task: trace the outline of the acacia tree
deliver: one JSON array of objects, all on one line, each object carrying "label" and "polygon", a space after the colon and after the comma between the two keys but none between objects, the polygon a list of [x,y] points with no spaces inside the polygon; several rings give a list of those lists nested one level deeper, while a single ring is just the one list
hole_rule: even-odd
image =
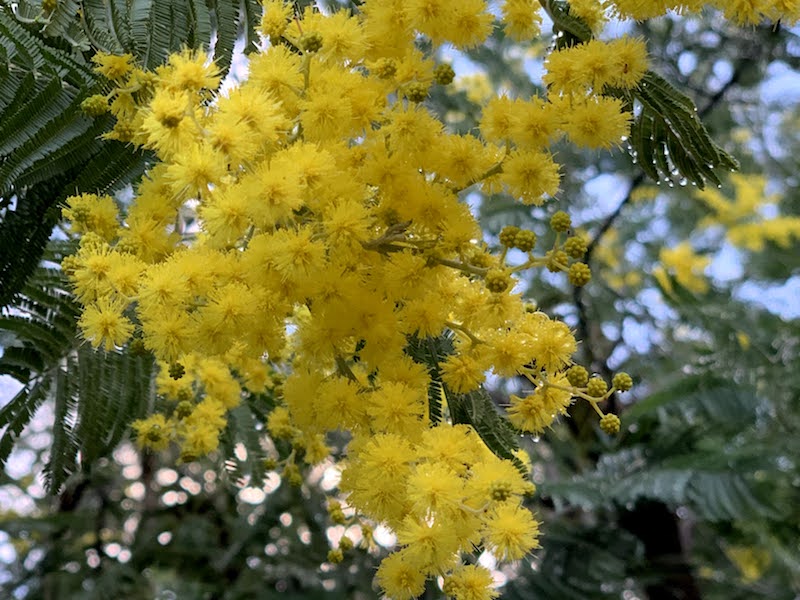
[{"label": "acacia tree", "polygon": [[[16,521],[17,533],[44,528],[29,553],[48,551],[34,571],[20,564],[20,575],[49,594],[76,594],[87,565],[63,548],[76,522],[91,533],[89,569],[98,569],[90,594],[116,589],[148,596],[146,566],[181,569],[188,555],[213,568],[187,571],[171,585],[186,595],[248,595],[268,581],[282,591],[317,585],[349,597],[356,588],[370,594],[370,570],[346,570],[355,541],[372,551],[372,524],[383,521],[396,532],[401,548],[382,561],[377,581],[393,598],[422,594],[426,575],[445,575],[444,591],[453,597],[491,597],[489,571],[470,562],[480,549],[514,562],[538,544],[538,525],[527,510],[531,464],[519,448],[521,431],[541,434],[569,407],[571,419],[528,447],[546,530],[535,573],[517,560],[506,594],[549,597],[617,596],[626,589],[658,597],[699,597],[701,587],[739,585],[733,577],[697,581],[680,519],[698,520],[694,558],[718,567],[721,549],[752,579],[775,557],[768,594],[788,589],[795,552],[783,527],[793,490],[776,476],[787,458],[765,435],[787,411],[792,381],[766,391],[758,386],[783,370],[793,339],[773,334],[782,323],[710,288],[701,274],[704,259],[683,242],[693,230],[707,229],[696,194],[654,193],[646,178],[705,187],[737,164],[703,126],[733,90],[754,85],[753,65],[787,57],[787,35],[774,27],[747,30],[673,18],[638,25],[659,48],[674,43],[699,56],[695,70],[646,61],[641,43],[631,38],[599,42],[605,16],[595,2],[549,3],[544,7],[557,32],[541,83],[505,57],[534,40],[540,16],[528,2],[507,2],[498,30],[482,2],[451,8],[374,2],[325,15],[273,1],[261,7],[208,5],[84,7],[80,26],[55,7],[23,6],[2,14],[14,61],[5,73],[17,90],[4,115],[11,135],[4,164],[9,242],[8,295],[26,281],[3,325],[12,334],[2,367],[26,386],[3,410],[5,456],[35,410],[52,397],[56,421],[46,470],[48,486],[61,497],[55,519]],[[181,457],[185,502],[202,454],[226,461],[231,483],[198,492],[177,516],[162,508],[152,453],[143,458],[144,495],[118,509],[120,478],[106,460],[133,423],[139,446]],[[740,179],[735,203],[709,191],[700,196],[732,241],[750,249],[789,242],[798,230],[793,218],[758,219],[753,210],[759,186]],[[329,499],[329,518],[343,528],[333,535],[291,483],[312,491],[305,469],[330,455],[348,460],[340,487],[348,504]],[[438,52],[443,41],[453,43],[512,94],[485,98],[451,84],[454,74]],[[702,66],[716,53],[685,40],[698,26],[735,46],[728,79],[714,83]],[[618,205],[596,219],[589,182],[600,173],[631,173]],[[243,30],[251,66],[246,84],[217,93],[234,41]],[[614,372],[623,364],[645,382],[618,443],[605,436],[619,431],[617,392],[630,388],[630,377]],[[30,273],[57,217],[53,207],[65,202],[70,242],[51,244],[47,259],[64,267]],[[236,482],[256,489],[266,480],[267,509],[237,517]],[[124,561],[103,532],[122,530],[132,516],[143,518]],[[768,6],[723,8],[736,20],[754,22],[780,14]],[[657,16],[669,7],[618,2],[615,11],[640,19]],[[629,343],[630,320],[659,338],[660,351]],[[512,418],[508,422],[481,385],[488,369],[507,380],[491,390]],[[637,239],[644,224],[661,218],[671,224],[669,237]],[[575,146],[609,148],[626,138],[633,156],[576,152]],[[103,195],[134,181],[134,200],[121,206]],[[203,47],[214,31],[216,65],[180,46]],[[478,196],[484,241],[463,201]],[[695,102],[658,74],[709,94]],[[271,532],[287,513],[300,537]],[[648,305],[655,284],[674,313]],[[745,370],[735,365],[750,348],[763,348]],[[566,326],[541,312],[574,320],[580,349]],[[725,538],[717,547],[708,534],[717,523]],[[730,110],[720,131],[743,119]],[[256,22],[269,43],[253,44]]]}]

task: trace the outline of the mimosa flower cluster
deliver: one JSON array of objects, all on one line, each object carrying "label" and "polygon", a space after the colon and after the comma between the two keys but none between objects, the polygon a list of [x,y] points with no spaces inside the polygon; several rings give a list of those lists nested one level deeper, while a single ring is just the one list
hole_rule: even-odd
[{"label": "mimosa flower cluster", "polygon": [[[593,404],[605,432],[617,433],[620,421],[597,406],[613,392],[631,388],[630,376],[618,374],[610,386],[571,361],[578,344],[568,326],[526,305],[515,289],[517,273],[535,267],[563,273],[573,285],[585,285],[592,275],[581,259],[587,241],[571,233],[570,217],[561,210],[552,215],[555,244],[544,249],[531,231],[504,228],[499,253],[491,253],[481,240],[481,228],[461,196],[472,185],[535,205],[556,199],[560,169],[548,147],[563,135],[580,147],[609,148],[627,134],[631,115],[606,90],[634,88],[647,69],[646,50],[640,40],[590,41],[549,55],[546,97],[489,99],[476,135],[453,135],[424,105],[432,86],[450,85],[454,70],[417,49],[418,36],[465,49],[483,44],[495,26],[521,41],[538,35],[539,5],[529,0],[506,0],[499,23],[484,0],[365,0],[358,14],[306,12],[298,16],[289,2],[265,0],[262,22],[263,46],[250,57],[246,82],[221,91],[219,72],[203,53],[181,51],[153,73],[138,68],[130,56],[97,55],[97,70],[115,84],[112,93],[85,101],[87,113],[112,112],[117,123],[108,136],[154,151],[158,160],[135,189],[135,198],[122,215],[111,198],[86,194],[71,198],[65,212],[73,232],[83,235],[78,253],[64,261],[84,310],[79,324],[87,341],[108,350],[127,345],[153,354],[161,365],[156,390],[175,404],[171,413],[154,415],[134,425],[141,445],[157,450],[176,442],[187,461],[216,450],[228,410],[240,403],[244,393],[271,390],[282,402],[267,419],[269,435],[290,441],[295,451],[275,466],[289,482],[302,481],[297,460],[312,464],[327,458],[326,433],[340,429],[351,435],[340,488],[359,518],[387,524],[397,535],[399,549],[384,560],[376,578],[389,597],[399,600],[421,595],[427,579],[441,576],[450,597],[476,600],[495,596],[487,569],[464,564],[463,557],[481,545],[501,560],[518,560],[538,546],[538,523],[522,501],[535,490],[512,461],[495,457],[471,426],[431,421],[428,404],[432,373],[406,353],[409,338],[453,334],[455,350],[436,367],[453,394],[477,390],[490,372],[501,377],[524,377],[529,389],[510,400],[509,419],[522,432],[542,432],[579,396]],[[637,17],[671,7],[662,2],[618,2],[604,10],[598,2],[575,2],[575,11],[596,27],[613,11]],[[507,262],[511,248],[528,256],[521,265]],[[343,543],[330,557],[339,561],[351,544]],[[331,517],[343,517],[336,503]]]}]

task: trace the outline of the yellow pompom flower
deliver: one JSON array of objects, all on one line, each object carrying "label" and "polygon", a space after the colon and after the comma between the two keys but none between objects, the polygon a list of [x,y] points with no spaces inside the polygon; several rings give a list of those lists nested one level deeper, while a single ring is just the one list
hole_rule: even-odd
[{"label": "yellow pompom flower", "polygon": [[71,196],[67,198],[67,207],[62,210],[62,216],[70,221],[70,231],[80,234],[90,232],[95,233],[107,242],[112,242],[116,236],[119,225],[119,211],[113,199],[109,196],[98,196],[94,194],[82,194],[78,196]]},{"label": "yellow pompom flower", "polygon": [[220,82],[219,72],[210,57],[203,52],[194,50],[185,49],[179,53],[173,54],[169,57],[168,64],[155,70],[160,77],[160,83],[168,89],[179,91],[197,92],[203,90],[216,90]]},{"label": "yellow pompom flower", "polygon": [[436,573],[451,567],[455,564],[459,543],[455,530],[443,519],[434,519],[432,523],[426,519],[420,519],[410,516],[405,518],[397,530],[398,543],[405,546],[402,552],[412,564],[422,571],[429,574]]},{"label": "yellow pompom flower", "polygon": [[515,41],[522,42],[531,41],[539,35],[542,18],[538,11],[539,7],[538,3],[533,0],[505,0],[502,5],[502,20],[506,34]]},{"label": "yellow pompom flower", "polygon": [[97,52],[92,58],[92,62],[96,64],[95,71],[107,78],[113,81],[118,81],[130,73],[133,67],[132,64],[133,58],[132,54],[114,55],[103,52]]},{"label": "yellow pompom flower", "polygon": [[506,96],[499,96],[491,99],[483,110],[479,128],[484,139],[491,142],[496,142],[500,143],[508,139],[513,139],[519,128],[519,119],[514,101]]},{"label": "yellow pompom flower", "polygon": [[544,195],[553,196],[557,193],[560,181],[559,168],[554,162],[549,154],[536,151],[514,151],[504,162],[501,180],[507,186],[509,193],[527,205],[542,205]]},{"label": "yellow pompom flower", "polygon": [[427,396],[424,390],[409,388],[403,384],[393,383],[385,383],[370,395],[366,413],[371,417],[371,426],[374,432],[395,432],[413,438],[417,437],[427,421]]},{"label": "yellow pompom flower", "polygon": [[378,582],[389,597],[395,600],[411,600],[421,595],[425,589],[426,575],[402,553],[394,553],[382,560],[377,573]]},{"label": "yellow pompom flower", "polygon": [[[510,395],[511,404],[508,410],[509,419],[513,425],[522,431],[539,434],[552,424],[559,415],[565,415],[572,399],[570,392],[551,387],[537,388],[533,393],[521,398],[515,395]],[[556,379],[557,383],[562,386],[568,383],[565,377]]]},{"label": "yellow pompom flower", "polygon": [[296,431],[291,422],[291,418],[288,410],[284,407],[279,406],[271,411],[267,420],[267,430],[273,439],[290,439],[295,435]]},{"label": "yellow pompom flower", "polygon": [[533,517],[530,511],[513,502],[506,502],[494,507],[485,523],[482,535],[487,546],[499,560],[518,560],[540,545],[538,541],[539,531],[539,523]]},{"label": "yellow pompom flower", "polygon": [[511,497],[531,493],[535,489],[531,483],[526,480],[514,464],[510,461],[498,458],[487,451],[486,455],[480,460],[471,466],[468,481],[465,488],[468,504],[475,508],[483,508],[492,503],[499,501],[505,501]]},{"label": "yellow pompom flower", "polygon": [[622,138],[629,134],[631,114],[624,111],[622,101],[616,98],[601,97],[589,99],[582,103],[576,102],[565,126],[565,130],[570,138],[576,145],[592,148],[603,148],[607,149],[621,144]]},{"label": "yellow pompom flower", "polygon": [[443,424],[423,432],[421,440],[416,448],[420,457],[433,464],[444,466],[459,475],[465,475],[470,464],[478,460],[481,454],[474,430],[470,427],[465,425],[451,425]]},{"label": "yellow pompom flower", "polygon": [[174,431],[172,423],[168,422],[163,414],[154,414],[145,419],[137,420],[132,424],[132,428],[136,434],[137,443],[140,447],[158,451],[165,450],[169,445]]},{"label": "yellow pompom flower", "polygon": [[648,69],[648,60],[645,42],[641,39],[627,37],[623,37],[608,43],[610,54],[613,59],[612,84],[618,87],[630,89],[637,86]]},{"label": "yellow pompom flower", "polygon": [[424,463],[417,466],[411,474],[408,481],[408,495],[415,513],[422,516],[435,515],[440,518],[445,518],[459,511],[464,494],[464,481],[452,470],[445,465]]},{"label": "yellow pompom flower", "polygon": [[184,460],[192,460],[199,457],[204,456],[217,449],[219,445],[219,440],[220,430],[204,423],[192,422],[190,424],[186,424],[182,431],[181,450],[181,455]]},{"label": "yellow pompom flower", "polygon": [[126,306],[125,302],[113,301],[107,297],[99,297],[96,302],[87,306],[79,320],[79,325],[85,338],[96,348],[101,345],[108,351],[121,346],[129,339],[133,331],[133,325],[129,319],[122,314]]},{"label": "yellow pompom flower", "polygon": [[452,355],[445,360],[441,365],[443,381],[456,392],[465,393],[477,389],[485,379],[485,372],[488,366],[481,357],[471,354],[460,353]]},{"label": "yellow pompom flower", "polygon": [[491,571],[479,565],[460,565],[444,578],[443,591],[447,596],[456,600],[492,600],[500,595],[493,587],[494,581]]},{"label": "yellow pompom flower", "polygon": [[273,45],[277,45],[277,41],[285,32],[292,17],[292,4],[283,0],[263,0],[263,12],[260,23],[260,28],[263,34],[268,37]]}]

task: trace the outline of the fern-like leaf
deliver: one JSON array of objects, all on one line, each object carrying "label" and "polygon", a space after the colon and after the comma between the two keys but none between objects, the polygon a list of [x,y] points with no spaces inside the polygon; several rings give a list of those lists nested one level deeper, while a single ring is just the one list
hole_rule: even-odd
[{"label": "fern-like leaf", "polygon": [[656,73],[648,71],[632,95],[643,106],[632,127],[630,142],[643,169],[648,176],[657,181],[665,178],[671,180],[677,178],[693,183],[703,190],[707,180],[718,186],[721,182],[717,173],[721,170],[734,170],[738,168],[736,160],[714,143],[698,116],[696,107],[690,99]]},{"label": "fern-like leaf", "polygon": [[453,352],[453,343],[452,334],[444,334],[435,338],[430,337],[421,339],[416,336],[409,336],[406,352],[415,362],[425,365],[429,372],[430,380],[428,395],[429,418],[433,425],[443,422],[444,414],[444,406],[445,397],[444,386],[441,376],[440,363]]}]

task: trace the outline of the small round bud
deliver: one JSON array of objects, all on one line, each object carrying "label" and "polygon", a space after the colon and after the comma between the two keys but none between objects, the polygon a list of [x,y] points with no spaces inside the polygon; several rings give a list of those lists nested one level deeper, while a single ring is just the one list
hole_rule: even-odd
[{"label": "small round bud", "polygon": [[495,481],[490,488],[490,496],[492,500],[502,502],[508,499],[512,493],[512,487],[510,482],[506,481]]},{"label": "small round bud", "polygon": [[157,443],[163,440],[165,436],[165,433],[159,425],[155,424],[146,432],[145,437],[149,442]]},{"label": "small round bud", "polygon": [[341,549],[331,549],[327,555],[327,561],[336,564],[341,563],[344,559],[343,553]]},{"label": "small round bud", "polygon": [[263,468],[267,471],[272,471],[276,469],[278,465],[278,461],[273,458],[265,458],[262,462]]},{"label": "small round bud", "polygon": [[612,380],[612,386],[622,393],[631,389],[633,385],[633,381],[630,375],[624,372],[620,372],[615,375]]},{"label": "small round bud", "polygon": [[473,255],[469,257],[469,263],[482,268],[487,268],[495,264],[495,259],[491,254],[482,251],[478,251]]},{"label": "small round bud", "polygon": [[433,72],[434,80],[437,84],[444,85],[450,84],[454,79],[455,73],[452,67],[449,64],[443,63],[438,65],[435,68]]},{"label": "small round bud", "polygon": [[171,378],[175,380],[181,379],[185,374],[185,368],[181,363],[177,362],[173,362],[169,367],[168,373]]},{"label": "small round bud", "polygon": [[564,250],[571,258],[578,259],[584,256],[587,250],[587,244],[585,239],[580,236],[574,236],[567,239],[564,245]]},{"label": "small round bud", "polygon": [[509,272],[503,269],[492,269],[486,274],[485,281],[485,285],[491,292],[498,293],[504,292],[506,290],[512,285],[512,278]]},{"label": "small round bud", "polygon": [[611,435],[615,435],[620,431],[620,427],[621,423],[619,418],[616,414],[608,413],[603,416],[600,421],[600,427],[606,434]]},{"label": "small round bud", "polygon": [[317,32],[310,32],[300,37],[299,44],[302,49],[307,52],[312,53],[318,52],[322,48],[323,42],[323,37]]},{"label": "small round bud", "polygon": [[563,233],[568,231],[571,226],[571,218],[566,212],[562,211],[558,211],[551,217],[550,224],[551,227],[554,231]]},{"label": "small round bud", "polygon": [[58,4],[58,0],[42,0],[42,10],[46,13],[51,13],[57,8]]},{"label": "small round bud", "polygon": [[108,137],[122,142],[130,142],[133,138],[135,134],[135,131],[131,123],[127,121],[117,120],[117,121],[111,133]]},{"label": "small round bud", "polygon": [[586,386],[589,380],[588,371],[582,366],[576,365],[567,370],[566,375],[567,379],[572,386],[581,388]]},{"label": "small round bud", "polygon": [[174,412],[175,417],[179,419],[183,419],[187,417],[193,413],[194,407],[193,403],[186,401],[180,401],[176,406]]},{"label": "small round bud", "polygon": [[547,262],[546,263],[546,268],[551,272],[559,272],[565,269],[569,259],[565,252],[558,250],[551,250],[546,255]]},{"label": "small round bud", "polygon": [[446,597],[456,597],[459,593],[460,586],[457,580],[447,577],[444,581],[442,585],[442,590]]},{"label": "small round bud", "polygon": [[520,230],[518,227],[512,225],[503,227],[499,235],[499,240],[502,245],[511,248],[515,246],[515,238],[517,234]]},{"label": "small round bud", "polygon": [[72,273],[82,266],[82,262],[78,258],[73,255],[63,257],[61,263],[61,267],[63,271],[70,274]]},{"label": "small round bud", "polygon": [[568,273],[568,278],[571,284],[577,287],[585,286],[591,279],[591,272],[589,266],[582,262],[576,262],[570,266]]},{"label": "small round bud", "polygon": [[411,82],[406,88],[405,94],[409,101],[416,103],[422,102],[427,98],[429,86],[426,84],[419,82]]},{"label": "small round bud", "polygon": [[397,73],[397,66],[395,60],[390,58],[382,58],[377,60],[372,69],[372,71],[379,79],[390,79]]},{"label": "small round bud", "polygon": [[339,542],[339,549],[343,551],[347,551],[353,548],[354,544],[352,540],[348,536],[343,536]]},{"label": "small round bud", "polygon": [[90,96],[81,102],[81,108],[84,113],[91,117],[97,117],[109,112],[109,107],[107,99],[105,96],[99,94]]},{"label": "small round bud", "polygon": [[592,377],[587,384],[587,391],[588,395],[596,398],[600,398],[604,396],[608,390],[607,383],[602,378],[598,377]]},{"label": "small round bud", "polygon": [[527,230],[520,230],[515,237],[514,246],[524,252],[529,252],[534,248],[537,240],[537,236],[533,231]]}]

